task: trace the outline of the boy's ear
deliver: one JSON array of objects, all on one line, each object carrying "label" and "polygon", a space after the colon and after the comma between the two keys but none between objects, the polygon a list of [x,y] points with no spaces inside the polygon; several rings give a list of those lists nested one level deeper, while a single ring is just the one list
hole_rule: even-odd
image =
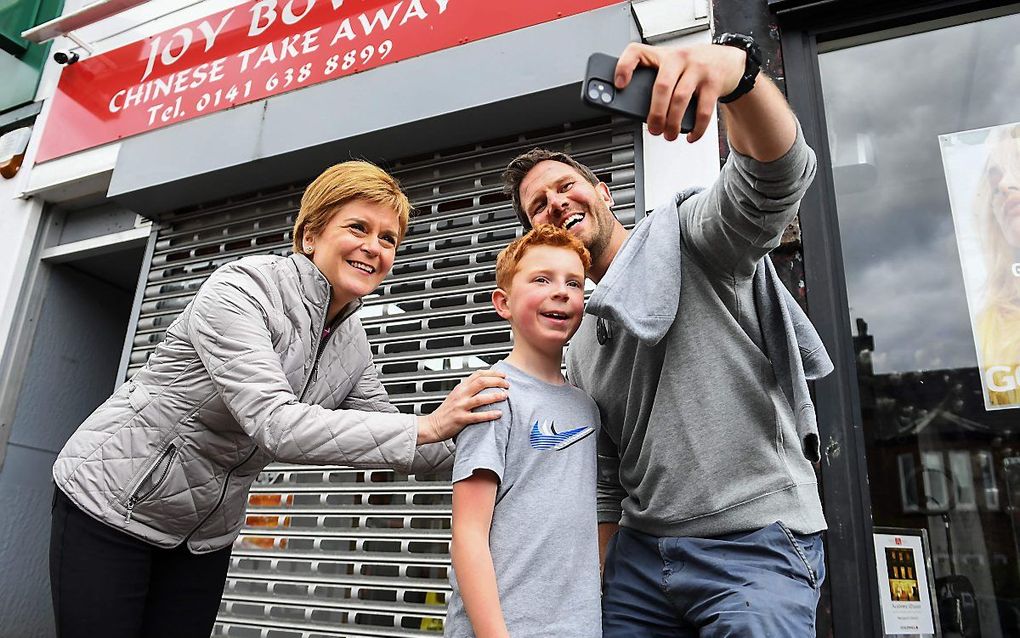
[{"label": "boy's ear", "polygon": [[599,182],[596,186],[596,190],[609,207],[615,206],[615,204],[608,185],[603,182]]},{"label": "boy's ear", "polygon": [[498,288],[492,292],[492,303],[498,315],[502,318],[506,320],[510,319],[511,315],[508,303],[508,296],[507,292]]}]

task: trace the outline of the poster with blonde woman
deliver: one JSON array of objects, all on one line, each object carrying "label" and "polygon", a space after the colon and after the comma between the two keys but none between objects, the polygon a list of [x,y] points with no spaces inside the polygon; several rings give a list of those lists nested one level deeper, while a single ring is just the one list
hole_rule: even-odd
[{"label": "poster with blonde woman", "polygon": [[968,300],[986,409],[993,410],[1020,407],[1020,122],[940,136],[940,143]]}]

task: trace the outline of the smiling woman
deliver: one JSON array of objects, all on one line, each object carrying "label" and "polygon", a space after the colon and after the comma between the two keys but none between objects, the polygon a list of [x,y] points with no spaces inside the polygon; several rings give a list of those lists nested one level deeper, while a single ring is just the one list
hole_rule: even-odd
[{"label": "smiling woman", "polygon": [[355,201],[342,206],[319,235],[306,235],[304,250],[334,288],[334,297],[329,314],[330,319],[351,301],[375,290],[392,267],[397,243],[397,215],[390,209],[381,205]]},{"label": "smiling woman", "polygon": [[[410,204],[394,178],[368,162],[347,162],[329,168],[306,189],[294,228],[292,256],[248,256],[217,269],[170,327],[145,366],[84,421],[62,450],[53,468],[56,493],[51,540],[51,582],[57,628],[60,636],[210,636],[219,604],[232,544],[242,527],[249,488],[264,466],[274,461],[393,469],[409,474],[434,472],[451,468],[451,447],[444,443],[467,425],[499,418],[500,411],[474,409],[505,399],[503,392],[480,393],[483,389],[508,387],[502,373],[481,370],[457,386],[435,412],[425,417],[398,413],[377,376],[365,330],[356,315],[361,297],[375,290],[389,272],[408,223]],[[103,587],[94,586],[95,573],[106,574]]]},{"label": "smiling woman", "polygon": [[[375,290],[392,268],[397,246],[402,239],[408,225],[410,205],[391,176],[380,179],[381,169],[364,162],[349,162],[329,168],[310,185],[302,199],[301,211],[295,224],[294,252],[306,254],[333,287],[333,296],[327,316],[327,326],[351,302]],[[374,184],[370,189],[360,185],[365,183]]]}]

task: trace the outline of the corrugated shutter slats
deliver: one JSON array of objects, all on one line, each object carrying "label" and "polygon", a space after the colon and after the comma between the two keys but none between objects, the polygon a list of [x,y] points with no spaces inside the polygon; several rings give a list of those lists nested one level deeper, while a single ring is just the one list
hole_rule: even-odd
[{"label": "corrugated shutter slats", "polygon": [[[236,542],[215,631],[218,636],[278,638],[434,636],[441,632],[447,597],[451,506],[448,477],[413,477],[388,471],[276,464],[263,471],[250,495],[245,529]],[[617,214],[628,227],[634,221],[635,175],[634,125],[609,119],[533,132],[403,160],[391,166],[416,208],[390,277],[366,301],[361,315],[388,393],[401,412],[430,412],[461,378],[506,356],[511,346],[508,326],[493,311],[489,302],[497,253],[521,231],[501,186],[500,174],[512,157],[535,146],[566,151],[591,167],[612,188]],[[141,367],[170,324],[214,268],[248,254],[290,254],[290,233],[304,184],[173,214],[160,227],[133,343],[129,375]]]}]

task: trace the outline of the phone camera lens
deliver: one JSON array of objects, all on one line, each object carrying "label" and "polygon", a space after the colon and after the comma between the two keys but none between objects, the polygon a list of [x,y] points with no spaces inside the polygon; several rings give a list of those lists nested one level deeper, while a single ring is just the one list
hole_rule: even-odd
[{"label": "phone camera lens", "polygon": [[612,86],[603,81],[597,80],[590,80],[587,86],[587,97],[593,102],[600,102],[604,104],[610,104],[614,98],[614,91]]}]

